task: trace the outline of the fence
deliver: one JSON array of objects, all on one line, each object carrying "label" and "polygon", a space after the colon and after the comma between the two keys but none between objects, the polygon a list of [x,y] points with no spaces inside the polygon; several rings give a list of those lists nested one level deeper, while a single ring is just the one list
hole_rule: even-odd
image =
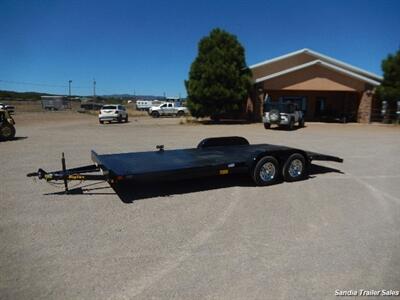
[{"label": "fence", "polygon": [[396,109],[387,109],[385,113],[383,114],[381,109],[372,109],[370,121],[373,122],[392,123],[398,123],[400,118],[400,115],[398,114]]}]

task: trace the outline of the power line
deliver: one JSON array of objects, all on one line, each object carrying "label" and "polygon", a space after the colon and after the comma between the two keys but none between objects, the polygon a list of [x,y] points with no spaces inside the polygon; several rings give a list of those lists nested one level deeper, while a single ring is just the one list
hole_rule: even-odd
[{"label": "power line", "polygon": [[93,97],[96,98],[96,81],[97,80],[93,79]]},{"label": "power line", "polygon": [[71,86],[72,80],[70,80],[68,81],[69,85],[69,97],[71,97]]},{"label": "power line", "polygon": [[[0,79],[0,83],[1,82],[9,84],[29,85],[35,86],[50,87],[67,88],[70,86],[66,85],[60,85],[52,84],[38,83],[28,82],[16,81],[4,80]],[[90,86],[74,86],[74,88],[83,89],[90,89]]]},{"label": "power line", "polygon": [[[67,85],[50,84],[42,83],[28,82],[22,81],[18,81],[6,80],[0,79],[0,83],[11,84],[37,86],[44,87],[65,88],[69,93],[69,80]],[[92,86],[73,86],[74,89],[82,89],[91,90],[94,95],[98,94],[99,90],[102,94],[117,94],[119,93],[111,90],[100,88],[100,90],[97,86],[97,82],[93,77]],[[135,88],[134,91],[134,96],[136,96],[137,92]],[[165,98],[166,93],[164,92],[163,94]]]},{"label": "power line", "polygon": [[38,86],[53,87],[62,87],[64,88],[68,86],[64,85],[60,85],[48,84],[38,83],[26,82],[14,81],[4,80],[0,80],[0,82],[11,84],[15,84],[30,85]]}]

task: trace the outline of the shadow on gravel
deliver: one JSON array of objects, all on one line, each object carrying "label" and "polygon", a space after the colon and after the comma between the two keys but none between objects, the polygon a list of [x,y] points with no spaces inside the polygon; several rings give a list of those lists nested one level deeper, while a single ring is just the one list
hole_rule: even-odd
[{"label": "shadow on gravel", "polygon": [[61,189],[63,189],[57,192],[47,193],[43,195],[66,195],[64,194],[73,195],[83,195],[81,194],[88,195],[115,195],[115,192],[113,192],[107,182],[100,181],[102,182],[96,182],[76,187],[71,186],[67,194],[64,190],[64,185],[60,183],[55,184],[51,184]]},{"label": "shadow on gravel", "polygon": [[208,190],[221,189],[236,186],[254,186],[254,184],[249,176],[237,175],[233,175],[229,176],[224,176],[212,177],[174,181],[140,183],[140,185],[136,185],[132,182],[123,182],[112,187],[123,203],[132,203],[133,201],[157,197],[168,197],[173,195],[186,194]]},{"label": "shadow on gravel", "polygon": [[345,173],[337,169],[319,165],[313,164],[312,163],[310,167],[308,173],[309,177],[313,178],[316,177],[312,175],[315,175],[329,173],[334,173],[345,174]]},{"label": "shadow on gravel", "polygon": [[296,126],[294,126],[292,130],[289,130],[287,127],[283,126],[275,126],[271,127],[268,129],[265,130],[285,131],[297,131],[297,130],[306,128],[307,127],[306,125],[302,127]]},{"label": "shadow on gravel", "polygon": [[248,120],[244,119],[226,119],[217,121],[210,120],[206,120],[198,121],[199,124],[208,125],[237,125],[252,124],[252,122]]},{"label": "shadow on gravel", "polygon": [[[123,203],[131,203],[137,200],[158,197],[166,197],[174,195],[191,193],[209,190],[219,189],[237,186],[248,187],[256,187],[250,176],[244,174],[236,175],[212,177],[171,182],[148,183],[137,185],[131,182],[121,183],[113,187],[114,190]],[[335,173],[345,174],[343,172],[337,169],[312,164],[309,170],[309,176],[305,180],[314,178],[316,174]],[[277,183],[278,184],[282,183],[282,180]]]},{"label": "shadow on gravel", "polygon": [[[195,179],[191,179],[176,181],[137,183],[130,181],[121,182],[110,187],[106,182],[97,182],[70,189],[68,195],[113,195],[117,194],[121,201],[125,203],[132,203],[137,200],[141,200],[158,197],[167,197],[175,195],[186,194],[203,191],[226,188],[237,186],[246,187],[256,187],[250,176],[243,174],[238,175],[222,176]],[[319,165],[312,164],[309,170],[309,177],[303,180],[314,179],[316,174],[335,173],[345,174],[337,169],[327,167]],[[64,191],[45,194],[46,195],[64,195]],[[281,179],[277,184],[283,183]],[[64,186],[60,185],[60,188]]]},{"label": "shadow on gravel", "polygon": [[5,140],[1,140],[0,138],[0,142],[9,142],[21,140],[23,140],[29,138],[25,136],[17,137],[19,136],[15,137],[11,139]]}]

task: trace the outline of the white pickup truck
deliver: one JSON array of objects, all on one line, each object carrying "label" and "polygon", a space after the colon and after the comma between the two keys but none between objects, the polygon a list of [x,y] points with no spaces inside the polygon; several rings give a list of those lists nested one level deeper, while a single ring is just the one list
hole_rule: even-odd
[{"label": "white pickup truck", "polygon": [[149,109],[149,113],[152,117],[157,118],[161,116],[183,116],[188,113],[188,109],[186,107],[180,106],[176,107],[174,103],[164,103],[157,106],[153,106]]}]

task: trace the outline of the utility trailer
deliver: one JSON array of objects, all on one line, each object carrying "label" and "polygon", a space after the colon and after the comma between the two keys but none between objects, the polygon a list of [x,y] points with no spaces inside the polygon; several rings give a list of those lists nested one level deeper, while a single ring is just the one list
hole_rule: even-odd
[{"label": "utility trailer", "polygon": [[94,164],[70,169],[66,168],[64,153],[62,157],[62,170],[53,172],[47,172],[40,168],[37,172],[27,174],[28,177],[35,177],[49,181],[64,181],[65,193],[68,193],[68,181],[102,180],[107,181],[112,186],[120,181],[139,182],[157,180],[176,180],[201,177],[242,173],[250,174],[256,185],[264,186],[273,184],[281,178],[286,181],[296,181],[304,179],[307,175],[307,171],[312,161],[319,160],[338,162],[343,162],[342,158],[302,150],[284,146],[267,144],[250,144],[244,137],[220,137],[218,138],[208,138],[201,141],[196,148],[169,150],[165,150],[163,145],[157,145],[155,151],[137,152],[113,154],[98,154],[92,150],[91,157]]}]

